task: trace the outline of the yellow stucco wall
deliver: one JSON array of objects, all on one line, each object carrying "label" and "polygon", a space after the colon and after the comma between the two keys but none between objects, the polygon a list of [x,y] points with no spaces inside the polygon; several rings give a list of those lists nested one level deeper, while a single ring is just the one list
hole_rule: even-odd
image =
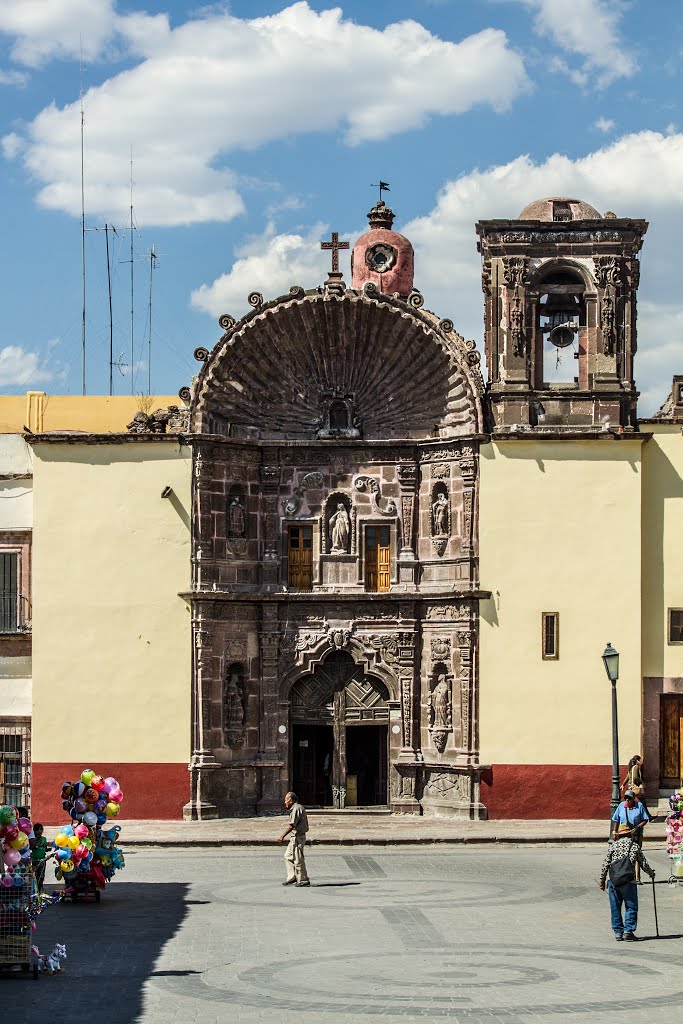
[{"label": "yellow stucco wall", "polygon": [[43,392],[27,392],[26,396],[0,396],[0,433],[22,433],[24,426],[34,433],[57,430],[78,430],[96,433],[109,432],[124,432],[135,414],[140,411],[150,412],[172,404],[183,406],[178,396],[79,396],[49,395]]},{"label": "yellow stucco wall", "polygon": [[[34,448],[33,651],[33,759],[37,762],[181,762],[190,759],[191,639],[189,610],[177,593],[188,589],[190,581],[190,507],[191,450],[170,442],[130,442],[118,445],[36,444]],[[161,499],[161,492],[169,484],[174,490],[170,499]]]},{"label": "yellow stucco wall", "polygon": [[[600,656],[608,640],[620,651],[619,727],[621,753],[639,749],[641,740],[641,605],[640,590],[641,466],[642,444],[638,441],[595,440],[591,441],[511,441],[482,445],[480,505],[480,576],[482,588],[493,591],[493,598],[482,603],[480,654],[480,735],[481,761],[494,764],[607,764],[611,762],[611,693]],[[541,612],[560,612],[559,661],[543,661],[541,655]]]},{"label": "yellow stucco wall", "polygon": [[642,559],[643,585],[643,675],[658,677],[683,677],[683,646],[668,644],[668,607],[683,608],[683,438],[680,424],[648,424],[642,428],[654,433],[644,449],[643,466],[643,501],[642,506],[643,528]]}]

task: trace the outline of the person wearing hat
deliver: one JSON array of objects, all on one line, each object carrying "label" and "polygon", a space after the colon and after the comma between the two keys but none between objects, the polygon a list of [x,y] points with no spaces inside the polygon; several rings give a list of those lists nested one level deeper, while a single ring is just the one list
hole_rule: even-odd
[{"label": "person wearing hat", "polygon": [[[601,890],[608,890],[610,905],[611,923],[616,941],[638,941],[635,934],[638,918],[638,892],[634,877],[636,871],[642,867],[651,877],[654,884],[655,872],[645,858],[634,837],[624,833],[614,842],[610,841],[601,868],[598,884]],[[613,871],[620,872],[625,861],[629,861],[632,868],[631,876],[624,878],[612,877]],[[622,919],[622,904],[624,909],[624,915]]]},{"label": "person wearing hat", "polygon": [[[643,829],[650,819],[646,809],[637,799],[633,791],[627,788],[624,793],[624,799],[618,806],[612,818],[612,837],[615,842],[623,838],[631,838],[640,849],[642,845]],[[635,861],[636,884],[641,884],[640,873],[640,863]]]}]

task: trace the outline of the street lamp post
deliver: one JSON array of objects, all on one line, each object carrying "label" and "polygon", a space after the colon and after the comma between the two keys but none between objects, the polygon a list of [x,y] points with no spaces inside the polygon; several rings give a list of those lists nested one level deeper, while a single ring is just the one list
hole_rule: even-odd
[{"label": "street lamp post", "polygon": [[611,819],[620,802],[619,775],[618,723],[617,714],[617,695],[616,686],[619,676],[619,653],[608,643],[602,656],[606,672],[612,687],[612,790],[610,808],[610,817]]}]

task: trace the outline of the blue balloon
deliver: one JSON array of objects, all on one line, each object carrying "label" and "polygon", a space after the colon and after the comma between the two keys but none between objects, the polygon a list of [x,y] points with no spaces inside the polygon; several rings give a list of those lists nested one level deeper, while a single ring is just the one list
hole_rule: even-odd
[{"label": "blue balloon", "polygon": [[69,836],[74,834],[73,826],[69,825],[65,825],[61,830],[62,834]]},{"label": "blue balloon", "polygon": [[57,856],[58,859],[63,861],[69,859],[71,851],[67,847],[62,849],[58,849]]},{"label": "blue balloon", "polygon": [[101,813],[97,815],[97,825],[101,825],[105,823],[108,819],[107,820],[106,814]]}]

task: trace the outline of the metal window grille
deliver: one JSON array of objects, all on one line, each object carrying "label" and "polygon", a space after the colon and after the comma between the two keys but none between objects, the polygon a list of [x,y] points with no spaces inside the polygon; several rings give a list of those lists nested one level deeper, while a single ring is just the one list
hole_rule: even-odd
[{"label": "metal window grille", "polygon": [[542,613],[542,658],[545,660],[557,660],[559,657],[559,613]]},{"label": "metal window grille", "polygon": [[20,557],[18,551],[0,551],[0,634],[24,632],[31,631],[31,611],[28,599],[19,592],[20,584]]},{"label": "metal window grille", "polygon": [[8,804],[14,806],[30,806],[31,778],[31,728],[28,722],[21,723],[14,720],[0,719],[0,804]]}]

